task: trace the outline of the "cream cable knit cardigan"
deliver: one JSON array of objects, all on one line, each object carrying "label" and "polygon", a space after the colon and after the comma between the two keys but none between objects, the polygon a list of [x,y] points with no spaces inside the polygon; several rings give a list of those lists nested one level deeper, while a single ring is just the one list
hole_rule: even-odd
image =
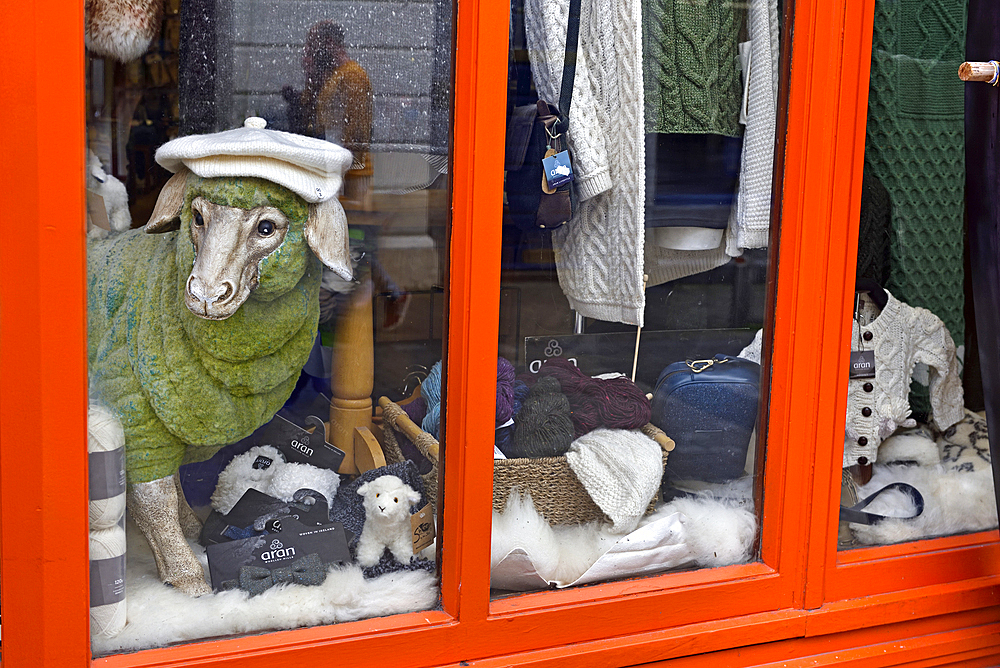
[{"label": "cream cable knit cardigan", "polygon": [[[647,273],[653,285],[717,267],[730,259],[725,244],[713,251],[675,251],[645,243],[644,207],[645,181],[641,21],[640,0],[583,0],[581,8],[580,40],[568,138],[574,164],[579,205],[571,222],[553,232],[559,281],[572,309],[588,318],[642,325],[645,302],[642,273]],[[526,35],[535,86],[542,99],[557,102],[562,78],[569,0],[525,0]],[[768,23],[775,0],[751,0],[751,36],[763,29],[768,47],[776,37],[777,22]],[[754,65],[754,73],[770,80],[777,72],[768,67],[774,57],[761,58],[763,66]],[[751,113],[764,113],[767,109],[751,106]]]},{"label": "cream cable knit cardigan", "polygon": [[[913,426],[908,401],[910,382],[915,363],[922,362],[930,368],[930,396],[933,420],[938,429],[943,431],[964,417],[964,396],[954,343],[943,322],[929,310],[908,305],[896,299],[887,291],[888,301],[881,313],[869,299],[864,298],[859,321],[853,320],[851,350],[875,350],[875,379],[856,378],[848,380],[848,402],[843,467],[858,464],[859,457],[866,457],[869,463],[875,463],[879,444],[899,427]],[[872,335],[865,341],[866,332]]]}]

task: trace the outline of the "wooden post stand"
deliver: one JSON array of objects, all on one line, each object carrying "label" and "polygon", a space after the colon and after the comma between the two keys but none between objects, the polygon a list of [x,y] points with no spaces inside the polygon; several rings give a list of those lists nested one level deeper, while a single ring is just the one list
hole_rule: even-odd
[{"label": "wooden post stand", "polygon": [[[338,472],[348,474],[359,474],[359,464],[366,468],[376,463],[381,451],[371,432],[372,419],[372,400],[374,365],[372,320],[373,308],[372,303],[373,289],[370,273],[365,269],[359,285],[349,297],[348,302],[337,322],[333,347],[331,382],[332,399],[330,413],[330,443],[347,454]],[[356,442],[367,453],[358,457],[355,446]],[[371,452],[372,447],[378,449],[377,453]]]}]

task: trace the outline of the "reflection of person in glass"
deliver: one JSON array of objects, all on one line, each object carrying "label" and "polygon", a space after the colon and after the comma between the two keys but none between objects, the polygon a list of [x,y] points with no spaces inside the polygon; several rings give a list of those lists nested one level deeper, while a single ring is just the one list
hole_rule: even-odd
[{"label": "reflection of person in glass", "polygon": [[344,206],[368,208],[372,169],[368,149],[371,138],[372,116],[372,89],[367,73],[357,62],[349,58],[346,50],[344,29],[333,21],[320,21],[310,28],[306,39],[302,64],[305,76],[305,89],[299,94],[290,85],[283,88],[283,95],[289,106],[289,123],[293,132],[322,138],[350,149],[354,155],[354,164],[344,177]]}]

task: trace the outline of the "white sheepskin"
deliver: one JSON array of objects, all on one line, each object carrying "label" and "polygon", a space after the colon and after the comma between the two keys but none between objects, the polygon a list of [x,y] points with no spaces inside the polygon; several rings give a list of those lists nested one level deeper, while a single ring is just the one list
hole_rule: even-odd
[{"label": "white sheepskin", "polygon": [[922,466],[933,466],[940,462],[939,449],[931,431],[923,426],[917,428],[900,430],[886,439],[879,445],[877,457],[878,463],[886,465],[897,462],[913,462]]},{"label": "white sheepskin", "polygon": [[[318,587],[289,584],[272,588],[253,598],[243,591],[227,591],[193,598],[159,581],[152,555],[144,538],[135,526],[128,522],[128,552],[126,577],[128,621],[123,631],[114,638],[93,638],[93,651],[95,656],[126,652],[207,638],[336,623],[429,609],[438,604],[437,577],[422,570],[390,573],[373,579],[365,579],[357,566],[331,567],[324,583]],[[192,540],[190,545],[207,572],[207,560],[204,549]]]},{"label": "white sheepskin", "polygon": [[[907,482],[920,492],[924,500],[924,511],[920,516],[910,519],[892,519],[911,516],[915,509],[908,495],[894,490],[881,494],[864,510],[891,518],[872,525],[849,524],[854,535],[861,544],[888,544],[954,534],[988,530],[997,527],[998,521],[990,458],[987,426],[984,416],[966,410],[964,418],[938,435],[925,426],[900,432],[881,444],[872,479],[858,490],[859,499],[868,497],[892,482]],[[917,462],[919,465],[893,465],[893,462]]]},{"label": "white sheepskin", "polygon": [[748,487],[744,481],[734,481],[734,489],[719,490],[725,501],[706,491],[693,497],[676,499],[643,518],[636,530],[625,536],[613,534],[606,523],[550,526],[537,512],[529,498],[512,493],[502,513],[493,512],[491,562],[495,587],[519,590],[537,589],[550,582],[560,586],[595,581],[594,572],[612,577],[625,577],[689,566],[714,567],[749,562],[757,527],[756,517],[749,509]]},{"label": "white sheepskin", "polygon": [[[331,567],[324,583],[318,586],[289,584],[272,588],[253,598],[243,591],[227,591],[193,598],[160,582],[152,555],[144,538],[135,526],[129,521],[126,582],[127,594],[127,623],[123,631],[114,638],[93,638],[94,656],[126,652],[207,638],[336,623],[429,609],[438,605],[437,577],[422,570],[390,573],[373,579],[365,579],[359,566]],[[191,540],[190,545],[207,572],[207,561],[204,548]]]},{"label": "white sheepskin", "polygon": [[621,537],[608,531],[607,526],[598,522],[576,525],[563,525],[551,526],[536,510],[529,496],[521,497],[516,490],[509,496],[503,513],[493,512],[491,555],[491,567],[495,568],[502,559],[513,551],[520,549],[528,553],[537,572],[545,580],[551,582],[572,582],[579,578],[585,571]]},{"label": "white sheepskin", "polygon": [[757,528],[756,516],[747,509],[738,508],[707,495],[694,497],[677,498],[659,508],[642,523],[647,524],[675,512],[681,513],[684,519],[685,535],[694,565],[705,569],[749,562]]},{"label": "white sheepskin", "polygon": [[[874,466],[872,481],[859,488],[859,497],[864,498],[893,482],[908,483],[919,490],[925,501],[924,512],[915,519],[887,519],[871,526],[856,524],[850,526],[857,540],[864,544],[885,544],[916,540],[931,537],[986,530],[998,527],[998,518],[991,470],[986,468],[970,472],[949,470],[940,464],[932,466]],[[906,516],[914,510],[907,494],[890,490],[877,498],[864,510],[881,515]]]},{"label": "white sheepskin", "polygon": [[402,564],[407,564],[414,558],[410,507],[420,501],[421,495],[396,476],[384,475],[360,486],[356,492],[363,497],[366,516],[362,532],[359,538],[356,553],[357,562],[364,567],[372,567],[378,563],[385,549],[389,549],[395,559]]},{"label": "white sheepskin", "polygon": [[[272,446],[257,446],[234,458],[220,474],[216,488],[211,498],[212,507],[220,513],[227,514],[248,489],[252,488],[284,501],[292,501],[295,492],[305,487],[319,492],[330,502],[334,498],[339,487],[340,477],[336,472],[306,464],[286,462],[280,452]],[[256,469],[252,466],[260,455],[273,461],[267,469]]]}]

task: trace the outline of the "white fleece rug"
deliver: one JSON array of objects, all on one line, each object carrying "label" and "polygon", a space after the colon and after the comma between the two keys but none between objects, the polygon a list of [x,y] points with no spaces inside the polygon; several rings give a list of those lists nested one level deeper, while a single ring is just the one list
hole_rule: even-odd
[{"label": "white fleece rug", "polygon": [[[160,582],[148,544],[135,526],[129,521],[127,528],[128,549],[126,575],[127,623],[122,632],[113,638],[93,637],[92,648],[95,656],[127,652],[195,640],[336,623],[429,609],[438,605],[438,586],[436,577],[424,571],[397,572],[366,580],[357,566],[332,567],[324,583],[318,587],[289,584],[273,588],[253,598],[243,591],[228,591],[192,598]],[[207,560],[204,549],[192,541],[191,546],[207,571]]]},{"label": "white fleece rug", "polygon": [[751,561],[753,543],[757,529],[756,517],[750,510],[749,488],[745,481],[734,481],[726,499],[707,491],[691,497],[676,498],[641,520],[637,528],[624,536],[612,533],[609,525],[598,523],[551,527],[536,511],[529,497],[522,498],[516,493],[510,496],[503,513],[493,513],[491,564],[491,586],[497,590],[528,591],[555,586],[559,588],[655,573],[677,568],[696,567],[709,568]]},{"label": "white fleece rug", "polygon": [[[899,431],[880,445],[872,479],[858,490],[859,498],[865,498],[893,482],[908,483],[919,490],[924,500],[924,511],[920,516],[910,519],[887,519],[873,525],[849,524],[859,543],[871,545],[895,543],[948,535],[988,530],[998,527],[998,520],[986,422],[982,416],[967,410],[964,419],[939,435],[925,426]],[[908,495],[891,489],[876,499],[864,510],[881,515],[903,517],[911,515],[914,509]]]}]

